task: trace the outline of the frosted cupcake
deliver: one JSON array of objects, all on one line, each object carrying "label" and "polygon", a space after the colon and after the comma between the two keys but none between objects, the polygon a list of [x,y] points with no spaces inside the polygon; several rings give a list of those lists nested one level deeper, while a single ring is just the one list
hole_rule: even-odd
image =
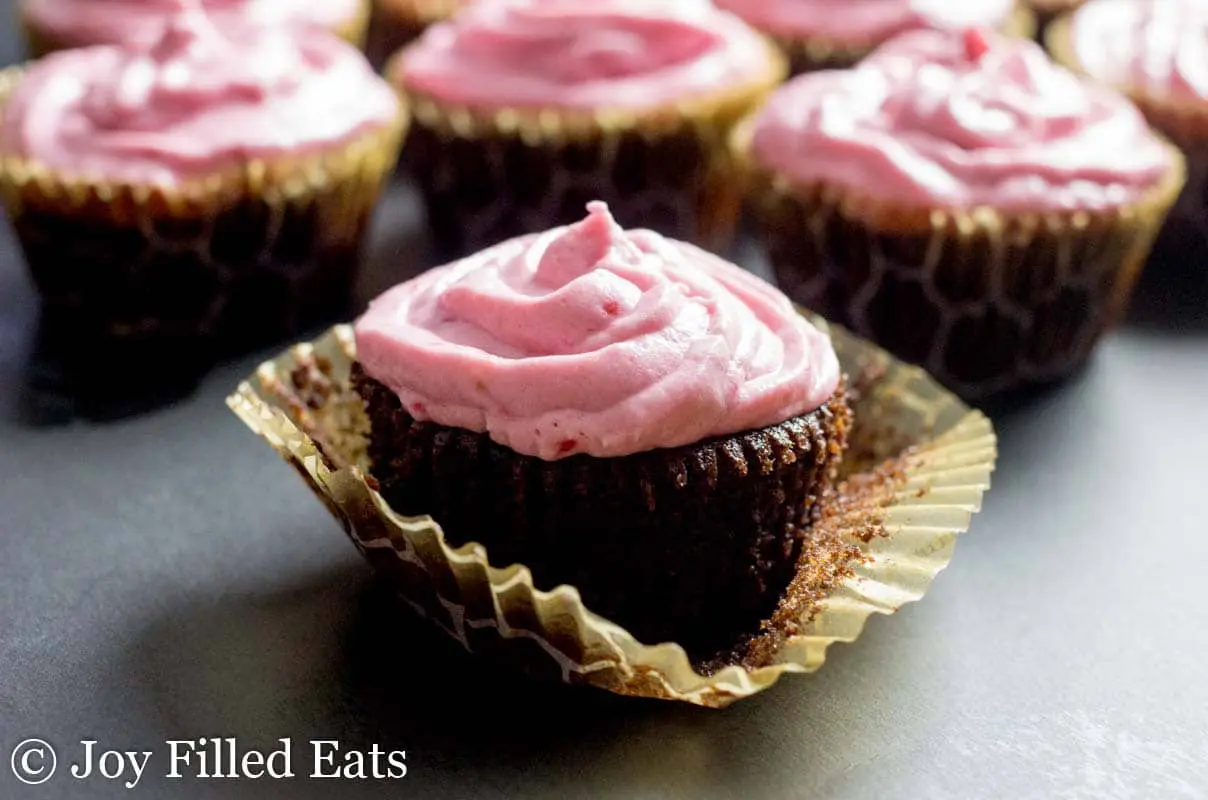
[{"label": "frosted cupcake", "polygon": [[1186,0],[1094,0],[1053,25],[1047,40],[1056,60],[1129,95],[1152,125],[1182,149],[1188,164],[1188,182],[1168,220],[1155,251],[1164,260],[1201,266],[1208,258],[1208,4]]},{"label": "frosted cupcake", "polygon": [[784,296],[751,274],[694,247],[645,230],[624,231],[601,203],[592,203],[587,220],[506,242],[388,290],[357,323],[354,379],[371,419],[369,454],[382,495],[401,515],[432,515],[453,547],[473,540],[486,546],[492,565],[528,565],[538,589],[573,584],[589,608],[649,643],[679,641],[696,659],[712,656],[759,628],[787,586],[809,534],[813,503],[833,482],[851,421],[831,340],[797,314]]},{"label": "frosted cupcake", "polygon": [[403,158],[423,190],[431,228],[441,246],[461,252],[578,219],[585,202],[598,198],[607,201],[622,224],[646,226],[681,239],[719,246],[729,237],[741,200],[725,139],[735,121],[755,107],[786,72],[783,61],[772,45],[735,17],[696,0],[657,4],[641,0],[482,0],[432,28],[391,62],[388,74],[412,104],[416,126]]},{"label": "frosted cupcake", "polygon": [[1180,153],[1153,132],[1133,105],[1109,88],[1092,84],[1053,64],[1035,43],[974,32],[911,32],[885,45],[855,69],[802,75],[775,92],[764,109],[735,133],[734,147],[749,165],[756,215],[781,285],[794,298],[851,327],[970,397],[1063,375],[1085,361],[1099,337],[1122,313],[1158,228],[1185,179]]},{"label": "frosted cupcake", "polygon": [[372,11],[367,50],[375,63],[383,63],[395,52],[418,37],[431,25],[448,19],[462,3],[458,0],[373,0]]},{"label": "frosted cupcake", "polygon": [[31,54],[38,57],[57,50],[103,44],[117,44],[132,40],[146,40],[156,37],[169,17],[188,5],[200,5],[219,28],[255,24],[274,25],[289,24],[314,25],[329,29],[348,41],[359,46],[364,40],[369,14],[369,0],[220,0],[21,0],[21,14]]},{"label": "frosted cupcake", "polygon": [[218,33],[199,13],[177,14],[153,41],[61,51],[5,76],[0,92],[0,191],[49,317],[67,322],[85,342],[98,339],[204,342],[220,337],[238,340],[284,334],[348,298],[371,212],[394,161],[405,116],[396,96],[352,47],[327,31],[246,27]]},{"label": "frosted cupcake", "polygon": [[1034,20],[1028,9],[1016,0],[714,0],[717,6],[739,15],[754,27],[774,38],[789,56],[793,74],[852,66],[881,44],[904,32],[923,29],[959,30],[969,27],[994,28],[1011,35],[1033,36]]}]

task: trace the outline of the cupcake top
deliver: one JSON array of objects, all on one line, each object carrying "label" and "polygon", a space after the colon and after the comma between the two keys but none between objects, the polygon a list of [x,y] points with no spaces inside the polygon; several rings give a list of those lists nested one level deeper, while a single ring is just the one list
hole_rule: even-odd
[{"label": "cupcake top", "polygon": [[995,27],[1003,23],[1014,12],[1015,0],[714,0],[718,7],[734,12],[756,27],[773,35],[797,38],[818,38],[835,43],[864,45],[881,42],[899,33],[917,29],[959,29],[972,26]]},{"label": "cupcake top", "polygon": [[826,182],[872,198],[917,208],[967,209],[983,205],[1009,211],[1089,210],[1121,206],[1159,184],[1172,168],[1172,155],[1131,103],[1111,89],[1091,83],[1054,64],[1035,43],[971,30],[964,32],[916,31],[891,40],[854,69],[806,74],[776,90],[756,119],[751,149],[757,162],[800,182]]},{"label": "cupcake top", "polygon": [[394,78],[406,88],[452,104],[489,108],[642,109],[719,93],[731,87],[768,79],[773,64],[770,45],[735,16],[717,10],[705,0],[591,0],[480,0],[445,22],[431,27],[404,54],[395,67]]},{"label": "cupcake top", "polygon": [[1202,0],[1092,0],[1074,13],[1070,25],[1070,44],[1078,64],[1092,77],[1110,84],[1178,99],[1202,100],[1208,97],[1208,4]]},{"label": "cupcake top", "polygon": [[621,456],[774,425],[818,408],[831,397],[839,380],[839,366],[828,337],[802,318],[782,294],[755,276],[704,251],[647,230],[624,231],[614,221],[603,203],[595,202],[581,223],[514,239],[394,287],[374,301],[355,325],[358,359],[367,374],[397,393],[406,411],[417,419],[488,434],[494,441],[518,452],[551,461],[582,452],[599,457]]},{"label": "cupcake top", "polygon": [[[77,46],[119,43],[132,40],[144,40],[156,37],[168,18],[185,4],[184,0],[24,0],[24,11],[29,22],[39,30],[47,32],[64,45]],[[361,0],[188,0],[202,6],[220,28],[249,23],[274,25],[284,23],[313,24],[330,28],[352,19],[360,12]]]},{"label": "cupcake top", "polygon": [[22,77],[2,112],[0,153],[29,159],[61,173],[120,182],[171,186],[258,159],[320,150],[370,129],[392,123],[399,113],[398,100],[388,85],[374,74],[360,53],[327,30],[242,26],[218,32],[200,12],[189,11],[173,16],[154,40],[57,52],[33,64]]}]

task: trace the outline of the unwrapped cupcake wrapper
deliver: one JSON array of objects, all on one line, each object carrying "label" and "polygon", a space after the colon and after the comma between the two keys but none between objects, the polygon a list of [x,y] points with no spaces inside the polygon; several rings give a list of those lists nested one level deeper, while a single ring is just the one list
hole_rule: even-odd
[{"label": "unwrapped cupcake wrapper", "polygon": [[472,252],[513,237],[579,221],[588,202],[602,199],[622,226],[653,229],[665,235],[721,251],[730,241],[741,210],[741,188],[725,142],[734,123],[757,106],[784,74],[784,64],[769,45],[771,68],[765,81],[701,102],[680,104],[657,112],[596,114],[550,110],[537,112],[505,110],[490,113],[445,105],[425,96],[408,93],[416,122],[402,159],[421,189],[435,242],[450,258]]},{"label": "unwrapped cupcake wrapper", "polygon": [[[395,123],[365,133],[329,152],[250,163],[241,169],[174,188],[109,183],[102,180],[66,177],[19,156],[0,159],[0,191],[49,319],[78,333],[80,341],[259,341],[291,333],[329,313],[341,311],[350,296],[364,236],[382,185],[393,169],[406,119],[402,114]],[[20,77],[19,70],[0,74],[0,108]]]},{"label": "unwrapped cupcake wrapper", "polygon": [[924,374],[841,330],[831,331],[836,350],[851,379],[854,420],[840,488],[821,500],[811,542],[776,613],[729,662],[700,673],[678,644],[642,645],[623,629],[585,609],[575,588],[564,586],[548,592],[536,590],[524,566],[492,567],[481,544],[449,548],[438,525],[427,517],[403,518],[392,512],[367,476],[366,439],[369,425],[362,402],[349,385],[355,347],[351,329],[341,325],[313,343],[298,345],[264,365],[227,400],[233,411],[292,465],[341,524],[361,552],[396,587],[405,601],[476,654],[531,676],[597,687],[621,694],[721,707],[771,686],[783,673],[817,671],[831,642],[855,640],[872,613],[890,613],[920,597],[951,558],[956,539],[979,508],[996,460],[995,436],[988,418],[964,405]]},{"label": "unwrapped cupcake wrapper", "polygon": [[[817,36],[798,37],[788,36],[774,36],[774,40],[787,57],[790,65],[790,74],[795,75],[822,70],[851,68],[865,58],[880,45],[882,41],[852,42],[840,42]],[[1029,9],[1021,5],[1016,7],[999,28],[1004,34],[1029,39],[1035,36],[1037,20]]]},{"label": "unwrapped cupcake wrapper", "polygon": [[[794,299],[890,349],[897,357],[919,365],[966,399],[975,399],[1010,389],[1057,380],[1084,364],[1103,333],[1122,317],[1155,237],[1184,180],[1181,156],[1170,146],[1173,167],[1162,183],[1133,204],[1105,212],[1007,213],[984,207],[967,211],[903,208],[823,183],[803,184],[750,164],[748,176],[755,219],[782,291]],[[749,124],[734,137],[740,159],[749,139]]]},{"label": "unwrapped cupcake wrapper", "polygon": [[[34,24],[26,14],[21,15],[21,25],[26,43],[26,50],[29,58],[36,59],[57,51],[79,47],[80,43],[60,40],[51,33]],[[361,0],[354,16],[333,26],[331,31],[360,49],[365,43],[370,14],[370,0]]]},{"label": "unwrapped cupcake wrapper", "polygon": [[[1164,269],[1203,269],[1208,262],[1208,102],[1148,94],[1144,91],[1121,86],[1116,88],[1126,94],[1138,107],[1151,125],[1181,150],[1186,162],[1186,184],[1172,208],[1154,246],[1150,265]],[[1084,72],[1075,54],[1071,37],[1071,14],[1060,17],[1051,24],[1046,34],[1046,44],[1050,53],[1057,62],[1075,71]]]}]

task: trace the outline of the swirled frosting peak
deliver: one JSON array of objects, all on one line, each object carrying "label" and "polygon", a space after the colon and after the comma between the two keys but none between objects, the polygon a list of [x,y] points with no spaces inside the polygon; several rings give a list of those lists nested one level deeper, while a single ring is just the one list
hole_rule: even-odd
[{"label": "swirled frosting peak", "polygon": [[375,300],[355,325],[358,359],[368,375],[392,389],[413,417],[481,433],[522,454],[553,460],[579,453],[608,457],[688,444],[712,437],[770,426],[816,409],[835,391],[840,371],[829,339],[797,314],[784,296],[759,279],[699,249],[645,230],[625,231],[616,224],[603,203],[591,203],[587,218],[576,224],[509,241],[396,286]]},{"label": "swirled frosting peak", "polygon": [[856,45],[880,42],[905,31],[921,29],[958,29],[970,26],[997,27],[1009,18],[1015,7],[1015,0],[715,0],[718,7],[734,12],[756,27],[775,35],[793,37],[817,37],[832,42]]},{"label": "swirled frosting peak", "polygon": [[392,122],[399,112],[398,101],[389,86],[374,74],[360,53],[330,33],[319,29],[245,27],[220,31],[195,7],[172,16],[156,38],[122,45],[103,45],[55,53],[30,66],[6,105],[0,137],[0,148],[7,154],[30,158],[62,172],[100,176],[107,180],[170,185],[255,159],[304,152],[339,143],[361,131]]},{"label": "swirled frosting peak", "polygon": [[447,102],[477,107],[564,108],[644,108],[710,94],[768,78],[774,66],[768,44],[738,18],[718,10],[703,0],[593,0],[481,0],[446,22],[432,27],[403,55],[396,78],[406,87]]},{"label": "swirled frosting peak", "polygon": [[752,145],[756,161],[801,182],[822,182],[914,208],[966,208],[988,206],[1007,211],[1092,210],[1125,205],[1160,183],[1172,168],[1172,156],[1131,103],[1109,88],[1092,84],[1053,63],[1036,44],[987,32],[967,31],[920,31],[902,35],[882,46],[854,69],[806,74],[775,91],[756,121]]},{"label": "swirled frosting peak", "polygon": [[1117,86],[1179,98],[1198,100],[1208,99],[1208,4],[1200,0],[1091,0],[1073,15],[1071,27],[1073,53],[1082,69],[1098,80]]}]

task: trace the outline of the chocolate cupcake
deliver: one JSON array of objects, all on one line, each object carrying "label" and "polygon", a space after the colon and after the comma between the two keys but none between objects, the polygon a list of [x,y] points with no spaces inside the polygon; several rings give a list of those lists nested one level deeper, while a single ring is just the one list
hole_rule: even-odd
[{"label": "chocolate cupcake", "polygon": [[726,243],[737,220],[741,196],[725,141],[735,121],[754,108],[783,77],[786,67],[773,46],[735,17],[693,0],[656,4],[640,0],[498,0],[470,5],[448,22],[434,26],[393,60],[386,73],[412,104],[416,124],[403,159],[424,193],[431,230],[441,248],[463,254],[514,236],[577,220],[585,203],[595,198],[606,200],[622,224],[647,227],[676,238],[721,248]]},{"label": "chocolate cupcake", "polygon": [[1125,93],[1139,107],[1149,122],[1181,149],[1187,161],[1188,180],[1155,245],[1154,256],[1167,269],[1201,269],[1208,260],[1208,45],[1208,4],[1183,0],[1094,0],[1053,24],[1046,40],[1056,61]]},{"label": "chocolate cupcake", "polygon": [[31,55],[36,58],[58,50],[153,39],[170,17],[189,7],[199,7],[208,14],[216,26],[222,29],[247,25],[312,25],[329,29],[356,46],[363,44],[369,17],[369,0],[311,0],[305,3],[294,0],[102,0],[20,0],[21,17]]},{"label": "chocolate cupcake", "polygon": [[1034,33],[1035,21],[1027,6],[1019,0],[714,0],[717,6],[737,14],[757,29],[774,38],[788,56],[793,74],[853,66],[883,43],[904,32],[927,29],[960,30],[969,27],[995,28],[1006,34],[1029,37]]},{"label": "chocolate cupcake", "polygon": [[919,364],[967,398],[1064,376],[1086,360],[1101,334],[1121,316],[1163,217],[1184,183],[1184,162],[1178,151],[1153,132],[1128,100],[1054,65],[1034,42],[974,32],[913,32],[888,43],[854,69],[801,76],[775,92],[764,109],[735,132],[734,149],[749,165],[753,207],[780,284],[793,298],[879,342],[901,358]]},{"label": "chocolate cupcake", "polygon": [[23,70],[7,73],[0,94],[0,190],[49,320],[62,322],[83,347],[103,342],[159,353],[171,358],[179,345],[207,353],[220,343],[250,343],[288,333],[344,303],[349,297],[362,243],[382,182],[392,169],[405,116],[395,95],[351,46],[326,31],[247,27],[217,31],[197,12],[173,16],[158,38],[150,42],[97,46],[52,54]]},{"label": "chocolate cupcake", "polygon": [[832,485],[851,421],[830,339],[799,316],[785,298],[762,281],[706,252],[646,230],[624,232],[601,203],[592,203],[586,221],[506,242],[396,287],[377,299],[355,326],[358,359],[353,378],[370,418],[369,457],[382,495],[400,515],[432,515],[453,547],[478,541],[496,566],[527,565],[539,589],[575,586],[587,607],[650,643],[675,640],[700,659],[732,646],[773,611],[808,540],[814,501]]},{"label": "chocolate cupcake", "polygon": [[432,24],[446,20],[461,6],[460,0],[374,0],[368,36],[367,52],[374,64],[385,64],[391,55],[420,36]]}]

